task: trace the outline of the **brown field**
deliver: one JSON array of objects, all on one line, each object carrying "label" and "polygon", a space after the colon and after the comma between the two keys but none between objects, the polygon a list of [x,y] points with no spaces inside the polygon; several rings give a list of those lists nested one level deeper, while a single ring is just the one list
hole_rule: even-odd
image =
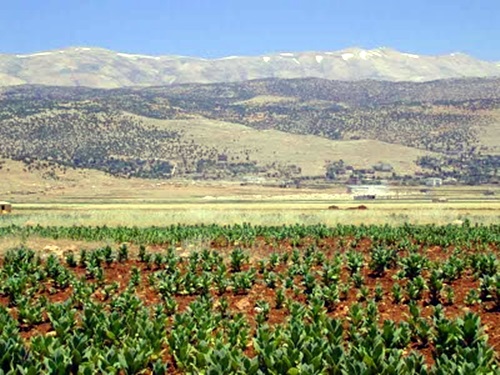
[{"label": "brown field", "polygon": [[[407,302],[395,302],[392,295],[392,287],[397,283],[404,285],[405,281],[395,281],[397,270],[391,269],[377,277],[364,265],[361,273],[365,282],[364,287],[369,293],[369,297],[363,297],[359,289],[349,288],[332,310],[327,312],[329,316],[348,322],[350,311],[353,305],[368,298],[373,298],[376,286],[382,287],[382,297],[377,303],[380,323],[387,318],[397,322],[409,319],[409,308]],[[264,276],[258,273],[256,282],[244,295],[229,289],[220,295],[213,287],[210,291],[214,306],[219,306],[221,298],[227,300],[230,311],[243,314],[248,323],[252,333],[256,331],[258,314],[254,308],[259,302],[266,301],[271,307],[266,323],[273,326],[285,323],[288,316],[287,308],[275,307],[277,289],[266,286]],[[496,328],[500,322],[500,314],[488,305],[477,304],[470,306],[465,302],[468,291],[479,288],[479,281],[469,272],[465,272],[463,276],[449,284],[448,290],[452,290],[452,301],[446,302],[444,291],[441,297],[445,314],[449,318],[457,318],[470,310],[479,315],[484,328],[488,335],[488,342],[498,354],[500,347],[500,331]],[[162,303],[162,295],[149,284],[149,276],[154,274],[162,267],[150,266],[135,259],[124,262],[115,262],[104,266],[104,284],[92,296],[95,301],[104,304],[109,303],[103,291],[105,287],[114,284],[119,285],[117,293],[122,293],[129,282],[132,268],[139,269],[141,276],[141,282],[135,289],[135,293],[146,306],[151,307]],[[242,271],[259,268],[259,260],[267,258],[271,252],[291,254],[292,246],[286,241],[279,243],[269,244],[264,241],[257,241],[248,250],[252,255],[249,263],[243,266]],[[43,291],[32,298],[46,297],[50,303],[65,301],[72,295],[72,288],[57,289],[48,281],[43,286]],[[346,250],[340,244],[339,239],[327,238],[315,243],[328,260],[339,251],[343,254]],[[40,324],[21,327],[21,337],[28,343],[34,336],[45,335],[53,329],[48,321]],[[285,292],[287,300],[307,305],[309,302],[301,284],[301,276],[295,276],[293,280],[295,287]],[[434,262],[445,262],[451,255],[450,250],[435,246],[419,250]],[[433,310],[429,293],[425,292],[417,304],[424,319],[431,320]],[[430,366],[434,363],[432,344],[422,345],[412,342],[408,349],[420,351]],[[197,296],[178,294],[173,297],[177,305],[177,313],[185,312],[191,302],[195,300]],[[355,251],[362,253],[368,261],[371,247],[370,239],[365,239],[356,246]],[[234,247],[213,244],[204,244],[223,254],[229,254]],[[58,244],[80,249],[89,247],[83,243],[60,240]],[[86,276],[86,267],[80,265],[69,269],[76,277]],[[274,269],[275,273],[282,276],[279,280],[284,280],[288,268],[286,264],[280,264]],[[344,263],[339,283],[348,284],[350,279],[349,272]],[[191,252],[181,246],[178,250],[181,257],[188,258]],[[27,245],[36,250],[41,250],[44,243],[31,242]],[[256,355],[252,345],[248,345],[245,354],[251,357]],[[151,252],[161,252],[165,250],[160,246],[147,248]],[[8,306],[8,298],[0,296],[0,305]],[[307,240],[297,247],[303,252],[309,244]],[[182,273],[187,272],[187,261],[179,266]],[[9,310],[13,317],[17,317],[18,309],[14,308]],[[322,266],[314,265],[311,270],[319,273]],[[172,358],[165,354],[164,361],[171,362]],[[401,251],[398,256],[407,256],[406,251]],[[491,248],[490,251],[496,253],[497,249]],[[96,281],[86,280],[89,284]],[[183,373],[175,371],[171,373]]]}]

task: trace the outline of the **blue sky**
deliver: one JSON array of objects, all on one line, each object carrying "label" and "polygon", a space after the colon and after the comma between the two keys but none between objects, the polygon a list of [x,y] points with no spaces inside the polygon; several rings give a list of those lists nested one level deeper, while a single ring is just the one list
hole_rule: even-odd
[{"label": "blue sky", "polygon": [[0,12],[0,53],[25,53],[71,46],[91,46],[144,54],[174,54],[207,57],[219,57],[231,55],[252,55],[283,51],[305,51],[312,50],[331,51],[353,46],[372,48],[384,46],[407,52],[426,54],[442,54],[454,52],[465,52],[481,59],[500,61],[500,0],[251,0],[28,0],[4,0]]}]

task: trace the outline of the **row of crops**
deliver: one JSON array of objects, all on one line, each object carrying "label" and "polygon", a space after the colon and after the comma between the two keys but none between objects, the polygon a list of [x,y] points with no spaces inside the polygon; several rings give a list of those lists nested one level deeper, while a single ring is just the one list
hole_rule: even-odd
[{"label": "row of crops", "polygon": [[[123,244],[46,256],[24,247],[9,250],[0,262],[0,374],[188,373],[196,374],[491,374],[500,372],[498,352],[500,341],[500,299],[499,232],[496,227],[462,226],[350,227],[298,226],[270,228],[245,225],[230,227],[207,226],[156,228],[79,228],[3,227],[0,236],[12,235],[58,237],[78,239],[110,239]],[[184,241],[200,238],[210,240],[187,254],[175,248]]]},{"label": "row of crops", "polygon": [[314,240],[336,237],[353,237],[357,239],[368,238],[390,244],[412,240],[415,243],[423,245],[435,245],[444,247],[483,243],[500,243],[500,225],[472,225],[466,219],[463,225],[451,225],[444,226],[432,225],[418,225],[404,224],[400,226],[376,225],[365,226],[345,225],[340,224],[334,227],[330,227],[321,224],[315,225],[307,225],[259,226],[246,223],[228,226],[212,225],[173,225],[165,227],[144,227],[70,226],[53,227],[33,226],[20,226],[14,225],[0,226],[0,238],[12,235],[26,237],[34,235],[56,239],[61,238],[90,241],[109,240],[120,243],[127,242],[147,245],[158,244],[177,244],[187,240],[202,240],[216,241],[222,245],[241,243],[248,245],[254,243],[256,239],[261,238],[271,241],[289,241],[293,244],[298,244],[303,238],[310,238]]}]

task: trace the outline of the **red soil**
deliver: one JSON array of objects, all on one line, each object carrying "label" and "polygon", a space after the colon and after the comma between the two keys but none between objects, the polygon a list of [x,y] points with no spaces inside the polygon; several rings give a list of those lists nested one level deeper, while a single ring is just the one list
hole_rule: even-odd
[{"label": "red soil", "polygon": [[[252,331],[256,328],[256,312],[255,308],[257,301],[267,301],[271,308],[267,324],[274,325],[287,321],[287,308],[276,309],[276,291],[265,286],[261,274],[257,274],[257,281],[249,292],[243,295],[236,295],[229,290],[221,296],[211,290],[216,306],[220,298],[226,298],[232,313],[244,313],[248,319]],[[496,352],[500,352],[500,312],[490,310],[488,305],[476,305],[469,307],[464,303],[467,292],[480,286],[471,274],[464,274],[461,278],[450,284],[454,292],[454,302],[444,306],[445,315],[451,318],[462,315],[467,311],[472,311],[480,315],[482,323],[489,338],[489,344],[493,346]],[[148,270],[145,264],[135,260],[129,260],[122,263],[114,262],[108,266],[103,263],[105,284],[119,283],[118,291],[123,291],[130,281],[131,269],[135,267],[140,270],[141,280],[135,292],[147,305],[160,304],[163,298],[149,285],[148,276],[156,269]],[[397,271],[391,269],[379,277],[374,277],[366,265],[362,270],[366,286],[370,291],[370,296],[373,297],[375,286],[380,283],[384,292],[382,300],[378,302],[379,314],[379,322],[389,319],[397,322],[407,320],[409,313],[408,305],[404,303],[397,304],[393,301],[391,289],[396,281],[393,278]],[[259,238],[249,250],[254,260],[268,256],[273,252],[281,253],[291,251],[294,247],[289,240],[278,243],[271,244]],[[328,314],[332,317],[345,319],[352,305],[359,301],[359,290],[351,286],[345,300],[339,302],[333,311]],[[340,239],[327,238],[316,241],[303,240],[298,247],[305,248],[313,243],[324,252],[326,256],[330,256],[341,249]],[[47,320],[40,324],[30,327],[22,327],[21,337],[28,340],[35,335],[48,333],[53,329]],[[451,255],[451,250],[433,247],[420,249],[432,261],[444,261]],[[48,298],[50,302],[59,302],[68,299],[73,291],[71,287],[49,294],[50,285],[46,285],[46,291],[41,294]],[[189,304],[195,300],[197,296],[179,295],[175,297],[179,312],[185,311]],[[434,308],[428,304],[429,296],[426,291],[418,304],[424,317],[429,318]],[[288,298],[304,303],[307,298],[297,276],[295,285],[300,288],[300,293],[296,294],[289,290],[286,291]],[[356,250],[365,254],[365,265],[368,260],[371,242],[368,238],[357,242]],[[431,347],[420,347],[413,342],[410,349],[417,350],[425,356],[429,364],[433,363]],[[227,254],[232,248],[225,247],[222,242],[214,241],[213,246]],[[85,269],[78,267],[69,269],[79,277],[85,276]],[[349,276],[345,263],[340,277],[343,283],[347,282]],[[277,273],[286,273],[286,266],[281,264],[273,271]],[[105,300],[100,288],[93,297],[97,300]],[[250,344],[245,353],[252,356],[256,353]],[[0,296],[0,305],[8,306],[8,299]],[[351,239],[343,239],[343,247],[347,249]],[[11,308],[11,315],[17,317],[17,308]],[[165,350],[164,357],[172,363],[172,359]],[[321,268],[315,265],[316,270]],[[403,286],[405,282],[399,281]],[[277,286],[281,288],[280,281]],[[249,269],[248,265],[243,269]],[[404,251],[399,255],[404,255]],[[256,262],[252,265],[256,267]]]}]

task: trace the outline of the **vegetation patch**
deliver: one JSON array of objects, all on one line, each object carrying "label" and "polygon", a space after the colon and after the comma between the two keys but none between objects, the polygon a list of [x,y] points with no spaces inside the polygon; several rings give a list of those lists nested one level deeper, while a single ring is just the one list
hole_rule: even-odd
[{"label": "vegetation patch", "polygon": [[[315,79],[269,79],[244,82],[205,85],[197,84],[110,90],[78,88],[24,86],[4,89],[0,101],[0,136],[2,140],[1,157],[24,161],[32,169],[56,165],[66,167],[98,169],[117,176],[166,179],[176,175],[192,178],[212,179],[239,178],[247,175],[301,180],[301,170],[288,161],[276,169],[276,158],[257,163],[259,157],[249,158],[258,143],[247,149],[235,149],[228,146],[229,137],[209,146],[198,143],[177,129],[169,130],[147,124],[139,117],[164,120],[214,120],[244,125],[259,130],[271,130],[341,141],[372,140],[419,150],[438,155],[421,155],[417,164],[425,170],[423,176],[411,175],[415,179],[428,176],[452,178],[461,183],[480,184],[498,182],[499,161],[495,142],[488,138],[498,136],[495,131],[500,103],[498,79],[471,79],[438,81],[425,83],[360,81],[344,82]],[[405,176],[388,173],[383,179],[399,181]],[[375,164],[387,160],[371,160],[359,168],[370,169]],[[330,167],[318,177],[332,179]],[[317,163],[323,168],[329,157]],[[412,165],[416,168],[415,160],[408,161]]]}]

